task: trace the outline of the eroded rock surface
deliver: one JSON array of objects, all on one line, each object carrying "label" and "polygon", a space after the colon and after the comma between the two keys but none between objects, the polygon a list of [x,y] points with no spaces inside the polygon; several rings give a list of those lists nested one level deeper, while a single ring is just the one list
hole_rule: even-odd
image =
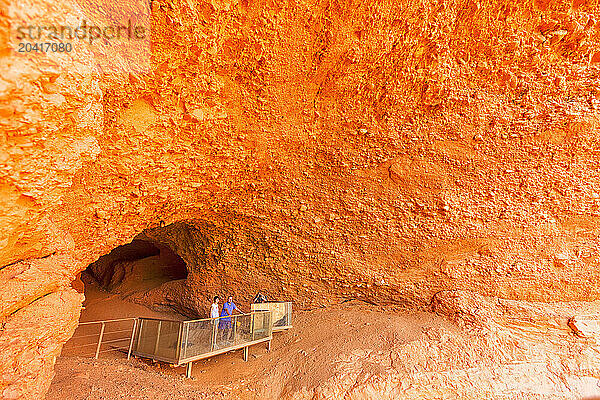
[{"label": "eroded rock surface", "polygon": [[[69,286],[80,270],[147,229],[180,227],[165,238],[196,272],[187,281],[194,299],[205,290],[234,290],[245,295],[259,287],[277,297],[294,300],[299,307],[314,306],[351,297],[378,303],[426,306],[438,291],[459,289],[506,299],[536,301],[593,301],[599,299],[598,226],[600,203],[598,106],[600,101],[598,4],[594,1],[448,1],[308,2],[294,5],[250,2],[161,0],[152,2],[152,70],[146,74],[101,74],[93,69],[92,54],[17,56],[5,45],[0,56],[1,139],[0,164],[0,249],[2,313],[0,360],[32,360],[0,363],[0,392],[6,397],[40,397],[51,377],[52,361],[77,321],[81,300]],[[65,14],[81,15],[81,8],[71,0],[1,4],[2,33],[8,37],[15,19],[60,24]],[[30,332],[6,328],[26,325],[50,316],[53,322],[44,328],[43,344]]]},{"label": "eroded rock surface", "polygon": [[[433,310],[445,316],[451,314],[458,325],[445,324],[425,316],[399,324],[397,314],[388,310],[386,315],[366,311],[357,318],[331,318],[332,324],[329,329],[333,332],[324,343],[316,343],[304,338],[300,345],[308,345],[298,356],[301,360],[291,364],[285,355],[275,363],[259,397],[290,399],[496,399],[593,399],[600,391],[599,349],[597,341],[575,337],[567,325],[570,318],[580,314],[597,313],[600,302],[572,302],[540,303],[488,298],[467,292],[439,292],[433,303]],[[354,341],[353,334],[362,338],[353,351],[348,351],[347,341]],[[315,369],[324,376],[322,380],[310,381]],[[330,358],[330,367],[322,371],[317,366]],[[289,340],[288,346],[298,346]],[[331,311],[337,317],[339,311]]]}]

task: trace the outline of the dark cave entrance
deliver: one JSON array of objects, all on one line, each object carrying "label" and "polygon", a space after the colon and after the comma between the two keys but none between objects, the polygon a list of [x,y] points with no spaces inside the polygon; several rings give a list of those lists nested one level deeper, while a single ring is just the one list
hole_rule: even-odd
[{"label": "dark cave entrance", "polygon": [[94,278],[104,289],[113,290],[123,284],[130,278],[136,277],[148,282],[143,286],[174,280],[186,279],[188,271],[184,260],[167,246],[146,240],[135,239],[130,243],[119,246],[106,255],[102,256],[95,262],[89,265],[86,272]]},{"label": "dark cave entrance", "polygon": [[179,288],[183,287],[188,276],[188,269],[184,260],[169,247],[163,244],[144,239],[134,239],[132,242],[119,246],[89,265],[82,275],[87,303],[95,302],[103,297],[107,298],[111,296],[127,302],[139,304],[156,311],[168,311],[180,314],[185,313],[177,305],[170,301],[170,294]]},{"label": "dark cave entrance", "polygon": [[[223,297],[233,293],[237,298],[238,303],[250,302],[258,289],[268,288],[272,277],[260,268],[254,267],[254,260],[262,258],[264,244],[244,230],[237,230],[231,226],[219,227],[208,221],[195,219],[181,221],[146,229],[136,235],[131,243],[118,246],[89,265],[82,275],[84,293],[86,297],[86,319],[91,319],[93,314],[108,297],[121,301],[120,305],[109,305],[114,308],[122,306],[136,312],[140,317],[149,310],[166,314],[172,313],[190,318],[204,318],[208,316],[214,294]],[[130,304],[143,305],[146,309],[134,308]],[[94,315],[93,319],[101,319],[106,315]],[[93,302],[93,295],[100,301]],[[153,317],[150,312],[144,316]],[[115,316],[123,313],[113,312]]]}]

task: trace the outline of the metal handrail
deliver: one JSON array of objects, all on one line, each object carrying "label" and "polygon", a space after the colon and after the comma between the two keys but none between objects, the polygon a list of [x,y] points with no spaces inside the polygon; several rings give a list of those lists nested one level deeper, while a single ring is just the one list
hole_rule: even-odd
[{"label": "metal handrail", "polygon": [[137,317],[129,317],[127,318],[114,319],[106,320],[100,320],[94,321],[80,322],[79,325],[85,325],[99,323],[107,323],[124,321],[131,320],[136,320],[139,318]]},{"label": "metal handrail", "polygon": [[147,317],[138,317],[134,319],[154,320],[156,321],[171,322],[175,322],[179,323],[184,322],[184,320],[180,320],[165,318]]},{"label": "metal handrail", "polygon": [[[86,325],[101,324],[101,329],[99,333],[78,336],[74,335],[71,339],[88,338],[98,336],[98,343],[89,343],[81,345],[64,346],[69,348],[95,346],[94,358],[98,358],[99,354],[110,351],[121,350],[127,351],[128,360],[132,353],[143,356],[161,360],[161,357],[156,357],[157,349],[159,342],[161,329],[160,325],[165,322],[170,323],[175,323],[179,325],[176,349],[177,353],[175,361],[178,365],[182,362],[187,364],[186,376],[191,376],[192,361],[240,348],[244,348],[244,361],[248,356],[248,346],[262,342],[267,341],[269,351],[273,330],[273,321],[269,316],[269,325],[266,330],[267,336],[256,338],[253,331],[251,341],[245,341],[238,343],[236,339],[236,332],[238,318],[247,317],[251,318],[250,326],[254,326],[255,316],[262,314],[272,315],[270,310],[255,310],[248,313],[243,313],[220,316],[215,318],[206,318],[190,320],[181,320],[164,318],[144,317],[134,317],[81,322],[79,326]],[[206,322],[212,325],[212,331],[210,335],[209,352],[186,357],[190,330],[188,329],[191,323]],[[157,321],[159,325],[154,346],[154,354],[138,353],[139,336],[142,332],[144,321]],[[218,321],[226,318],[232,319],[233,339],[234,341],[231,346],[216,348]],[[118,333],[129,332],[129,329],[112,331],[104,331],[107,324],[126,321],[133,321],[130,338],[105,340],[105,336]],[[125,342],[129,340],[128,347],[114,346],[109,349],[102,350],[102,344]],[[288,303],[286,302],[267,302],[271,303]],[[179,351],[183,349],[183,355]],[[134,343],[136,348],[134,352]]]},{"label": "metal handrail", "polygon": [[[88,321],[79,323],[78,328],[83,325],[90,325],[99,324],[101,328],[99,333],[80,335],[74,335],[70,338],[75,340],[94,337],[98,336],[98,342],[75,345],[69,345],[63,346],[63,349],[71,349],[91,346],[95,346],[94,358],[98,358],[99,354],[109,351],[119,350],[123,349],[128,351],[127,356],[128,360],[130,358],[131,354],[133,339],[137,328],[139,317],[130,317],[126,318],[122,318],[107,320]],[[112,323],[124,322],[127,321],[134,321],[131,329],[104,332],[106,325]],[[128,348],[112,346],[116,348],[101,351],[102,344],[104,344],[127,341],[128,339],[129,343]],[[123,333],[126,332],[131,332],[130,336],[125,338],[107,340],[103,340],[105,336],[118,333]]]},{"label": "metal handrail", "polygon": [[[213,320],[217,320],[223,318],[230,318],[238,316],[252,315],[254,313],[252,312],[248,313],[242,313],[234,314],[212,318],[207,318],[191,320],[184,320],[179,322],[187,323],[205,321]],[[259,310],[262,311],[264,310]]]},{"label": "metal handrail", "polygon": [[[274,322],[273,330],[278,331],[292,328],[292,302],[286,301],[266,301],[268,302],[254,303],[251,304],[251,311],[263,311],[270,310],[274,312],[278,311],[277,312],[277,316],[281,316],[277,322],[277,326]],[[285,306],[282,311],[281,306]]]},{"label": "metal handrail", "polygon": [[[133,354],[168,362],[178,365],[182,363],[188,363],[201,358],[206,354],[218,354],[233,349],[244,347],[248,347],[245,343],[249,345],[255,344],[261,341],[270,341],[272,334],[272,327],[267,328],[267,334],[259,339],[252,334],[252,339],[243,343],[236,340],[236,332],[238,328],[238,321],[244,319],[250,321],[250,326],[254,326],[255,316],[260,315],[267,315],[270,321],[271,311],[263,310],[246,313],[235,314],[212,318],[174,321],[166,319],[140,317],[137,331],[134,337],[134,346]],[[188,345],[190,338],[191,328],[196,324],[200,324],[206,327],[210,338],[205,343],[208,350],[192,355],[188,354]],[[222,320],[230,320],[231,338],[236,341],[225,347],[217,347],[217,330],[222,329],[219,325]],[[159,354],[159,347],[163,333],[169,336],[167,340],[176,349],[174,354]],[[153,327],[149,333],[151,340],[145,344],[143,351],[139,347],[142,333],[147,322],[151,322]],[[166,322],[175,324],[175,326],[167,328],[166,332],[162,332],[161,325]]]}]

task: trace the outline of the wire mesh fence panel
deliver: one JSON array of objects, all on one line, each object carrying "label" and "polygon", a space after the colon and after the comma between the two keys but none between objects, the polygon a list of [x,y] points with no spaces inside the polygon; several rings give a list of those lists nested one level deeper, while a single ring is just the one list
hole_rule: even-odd
[{"label": "wire mesh fence panel", "polygon": [[258,340],[267,340],[271,337],[270,312],[257,312],[255,313],[221,317],[214,319],[187,321],[183,323],[180,358],[179,362],[187,362],[191,359],[198,359],[205,355],[219,353],[230,348],[238,348]]},{"label": "wire mesh fence panel", "polygon": [[146,318],[140,318],[139,323],[139,327],[135,336],[133,348],[133,354],[146,357],[169,362],[178,362],[180,355],[180,345],[182,337],[182,321],[162,320]]},{"label": "wire mesh fence panel", "polygon": [[252,311],[272,311],[273,327],[276,328],[286,328],[291,326],[292,302],[267,302],[265,303],[256,303],[251,305]]},{"label": "wire mesh fence panel", "polygon": [[272,332],[271,320],[271,311],[266,311],[208,319],[185,321],[176,321],[140,318],[133,345],[133,354],[140,356],[179,364],[199,359],[206,355],[218,354],[225,351],[242,347],[247,344],[259,341],[270,340]]},{"label": "wire mesh fence panel", "polygon": [[234,344],[235,329],[236,323],[238,316],[227,316],[225,317],[221,317],[215,320],[217,325],[217,330],[215,336],[215,340],[213,346],[215,350],[217,350],[233,346]]},{"label": "wire mesh fence panel", "polygon": [[234,336],[233,339],[234,345],[250,342],[252,341],[252,324],[253,314],[245,314],[247,315],[237,316],[235,322],[234,320],[235,326]]},{"label": "wire mesh fence panel", "polygon": [[274,303],[271,309],[273,313],[273,322],[274,320],[273,327],[277,327],[289,326],[288,320],[288,316],[287,309],[288,303]]},{"label": "wire mesh fence panel", "polygon": [[179,333],[182,325],[182,323],[177,321],[160,321],[159,328],[159,337],[156,355],[161,358],[177,360],[178,356]]},{"label": "wire mesh fence panel", "polygon": [[158,330],[158,326],[160,321],[157,320],[141,319],[136,337],[135,344],[134,343],[135,352],[142,354],[150,355],[154,354],[157,340]]},{"label": "wire mesh fence panel", "polygon": [[272,324],[271,326],[272,314],[269,312],[255,312],[251,321],[251,341],[259,340],[267,338],[271,336],[272,332]]},{"label": "wire mesh fence panel", "polygon": [[193,357],[210,352],[214,350],[213,343],[216,332],[216,326],[218,322],[215,320],[199,320],[197,321],[190,321],[184,322],[182,346],[182,359]]}]

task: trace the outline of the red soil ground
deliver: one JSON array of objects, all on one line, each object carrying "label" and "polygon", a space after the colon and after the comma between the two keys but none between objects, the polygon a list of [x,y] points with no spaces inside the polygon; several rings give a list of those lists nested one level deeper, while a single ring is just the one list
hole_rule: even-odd
[{"label": "red soil ground", "polygon": [[[336,370],[336,362],[341,354],[356,354],[374,349],[388,350],[398,345],[423,338],[426,331],[433,328],[455,329],[450,323],[433,314],[409,312],[405,310],[370,306],[360,302],[353,301],[331,307],[294,312],[292,330],[275,333],[270,353],[262,343],[251,348],[248,362],[243,361],[240,350],[193,363],[193,379],[186,379],[184,368],[142,359],[127,360],[123,352],[103,353],[99,359],[69,355],[64,355],[57,360],[55,376],[47,396],[47,400],[84,399],[114,399],[121,398],[144,399],[232,398],[250,399],[255,398],[278,398],[303,390],[311,390],[331,378]],[[80,320],[86,321],[134,316],[164,316],[172,318],[182,318],[174,313],[158,313],[143,306],[122,300],[119,296],[108,293],[87,281],[85,307]]]}]

